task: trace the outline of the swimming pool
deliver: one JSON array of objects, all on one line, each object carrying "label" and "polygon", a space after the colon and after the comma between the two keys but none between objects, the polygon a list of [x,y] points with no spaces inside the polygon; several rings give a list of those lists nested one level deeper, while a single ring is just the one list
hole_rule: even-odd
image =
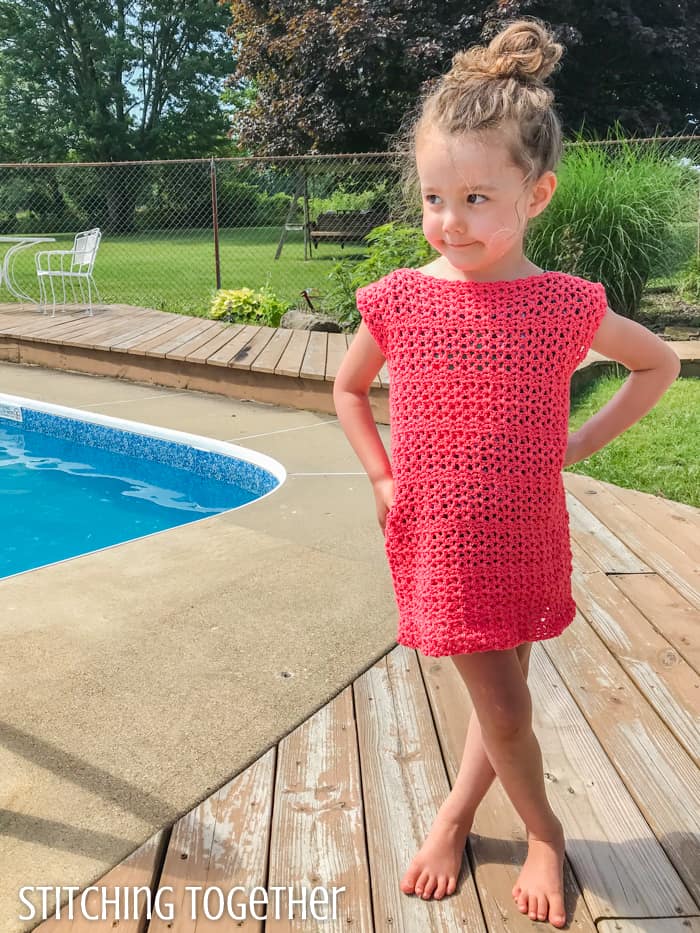
[{"label": "swimming pool", "polygon": [[0,524],[3,540],[0,550],[0,579],[96,551],[242,507],[275,491],[286,479],[286,469],[275,459],[238,445],[0,393]]}]

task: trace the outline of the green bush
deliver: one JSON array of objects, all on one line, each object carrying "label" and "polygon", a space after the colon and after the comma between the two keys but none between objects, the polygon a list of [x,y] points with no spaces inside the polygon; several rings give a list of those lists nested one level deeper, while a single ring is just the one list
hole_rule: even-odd
[{"label": "green bush", "polygon": [[700,255],[696,254],[683,268],[679,277],[678,292],[683,299],[691,303],[700,303]]},{"label": "green bush", "polygon": [[288,309],[288,305],[276,297],[268,287],[264,286],[258,291],[248,288],[218,290],[212,300],[209,317],[213,319],[262,326],[279,327],[281,318]]},{"label": "green bush", "polygon": [[289,210],[289,206],[292,200],[291,196],[283,192],[278,192],[271,195],[264,191],[259,194],[255,218],[255,226],[282,226],[286,221]]},{"label": "green bush", "polygon": [[644,287],[651,277],[674,272],[688,257],[688,238],[680,224],[690,221],[698,199],[698,175],[673,153],[655,144],[634,145],[629,139],[612,146],[580,140],[567,150],[558,173],[558,188],[549,206],[529,224],[525,249],[529,259],[546,269],[563,271],[604,283],[612,308],[629,317],[636,317]]},{"label": "green bush", "polygon": [[311,220],[316,220],[320,214],[329,211],[354,210],[384,210],[388,211],[392,196],[389,185],[389,180],[384,178],[372,188],[365,188],[361,191],[349,191],[341,181],[328,197],[314,197],[309,200],[309,212]]},{"label": "green bush", "polygon": [[341,324],[354,330],[359,325],[361,318],[356,306],[355,295],[356,289],[377,279],[397,268],[417,267],[426,263],[437,255],[425,239],[421,228],[391,222],[374,228],[366,237],[369,247],[367,258],[358,263],[347,260],[336,263],[329,274],[330,286],[324,297],[324,308],[335,314]]}]

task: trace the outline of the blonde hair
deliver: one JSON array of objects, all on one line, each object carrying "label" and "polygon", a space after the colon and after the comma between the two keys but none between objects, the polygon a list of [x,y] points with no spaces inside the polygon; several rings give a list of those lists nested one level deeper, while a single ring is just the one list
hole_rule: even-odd
[{"label": "blonde hair", "polygon": [[511,161],[524,172],[526,182],[538,178],[545,171],[555,169],[562,155],[562,136],[560,123],[553,106],[554,92],[544,84],[561,58],[563,48],[541,20],[533,18],[513,21],[499,32],[487,46],[474,46],[455,55],[449,72],[439,78],[436,86],[429,85],[397,135],[389,146],[395,155],[406,200],[415,203],[420,187],[415,158],[416,145],[426,131],[433,129],[450,136],[502,130]]}]

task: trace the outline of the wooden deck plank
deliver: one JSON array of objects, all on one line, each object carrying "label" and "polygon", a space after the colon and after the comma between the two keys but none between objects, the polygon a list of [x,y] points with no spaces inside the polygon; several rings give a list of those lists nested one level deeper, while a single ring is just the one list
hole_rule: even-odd
[{"label": "wooden deck plank", "polygon": [[375,927],[377,931],[402,930],[429,933],[463,930],[473,933],[486,930],[473,879],[465,852],[457,888],[453,895],[437,900],[402,894],[399,885],[406,868],[426,837],[436,813],[450,789],[414,651],[398,646],[354,682],[354,689],[365,807],[365,820],[370,868]]},{"label": "wooden deck plank", "polygon": [[669,643],[672,647],[696,673],[700,675],[700,641],[697,636],[698,630],[698,610],[679,595],[670,584],[657,574],[615,575],[614,582],[617,588],[637,607],[653,626]]},{"label": "wooden deck plank", "polygon": [[139,356],[165,356],[158,350],[163,344],[191,331],[191,319],[181,316],[179,320],[172,320],[171,325],[168,329],[153,335],[145,335],[141,341],[131,346],[130,353]]},{"label": "wooden deck plank", "polygon": [[112,341],[121,339],[126,334],[131,333],[134,325],[133,320],[124,320],[115,319],[103,321],[101,325],[95,324],[95,327],[86,328],[79,333],[71,334],[71,343],[79,347],[94,349],[109,349]]},{"label": "wooden deck plank", "polygon": [[226,330],[226,325],[221,324],[220,322],[210,321],[208,328],[197,335],[166,354],[167,357],[174,360],[185,360],[189,354],[196,350],[212,339],[216,335],[220,334]]},{"label": "wooden deck plank", "polygon": [[309,332],[309,338],[299,374],[301,378],[323,381],[325,377],[328,336],[327,332],[315,331]]},{"label": "wooden deck plank", "polygon": [[[173,921],[153,917],[148,933],[192,933],[205,930],[230,931],[241,928],[241,924],[234,918],[228,918],[226,910],[220,920],[208,919],[204,910],[215,916],[221,909],[220,900],[212,890],[219,887],[226,898],[231,891],[233,912],[248,907],[248,897],[254,887],[265,887],[272,806],[276,748],[271,748],[251,765],[174,824],[163,868],[159,888],[172,887],[167,899],[175,906]],[[248,917],[245,930],[262,931],[264,921]],[[204,901],[204,891],[208,889],[212,892]],[[236,892],[230,890],[238,886],[244,890]],[[191,889],[201,885],[201,893]]]},{"label": "wooden deck plank", "polygon": [[652,573],[652,568],[635,554],[624,541],[611,531],[601,519],[588,509],[588,499],[583,503],[568,490],[568,478],[565,482],[567,511],[569,511],[571,536],[579,545],[596,563],[599,569],[607,573]]},{"label": "wooden deck plank", "polygon": [[89,324],[91,320],[83,315],[79,317],[69,316],[57,321],[44,316],[40,319],[16,323],[7,327],[3,327],[3,332],[13,336],[34,340],[42,340],[49,339],[53,342],[61,341],[65,335],[69,335],[75,330]]},{"label": "wooden deck plank", "polygon": [[344,333],[338,333],[328,332],[328,338],[325,379],[329,381],[334,381],[341,364],[347,352],[348,346],[347,335]]},{"label": "wooden deck plank", "polygon": [[34,340],[40,340],[44,342],[55,343],[77,344],[83,335],[97,329],[107,326],[122,324],[128,325],[132,319],[131,315],[114,314],[110,315],[82,316],[78,318],[72,318],[59,322],[49,318],[44,327],[38,325],[26,329],[25,335]]},{"label": "wooden deck plank", "polygon": [[22,329],[22,327],[30,323],[38,323],[40,317],[45,320],[44,316],[35,315],[35,320],[30,319],[27,312],[13,311],[0,312],[0,333],[4,335],[13,335],[16,329]]},{"label": "wooden deck plank", "polygon": [[604,489],[617,498],[680,547],[687,548],[690,554],[697,546],[697,532],[700,527],[700,510],[690,505],[659,496],[633,489],[629,489],[596,479],[596,485],[600,484]]},{"label": "wooden deck plank", "polygon": [[[476,885],[489,932],[514,933],[532,929],[532,921],[517,909],[511,893],[527,854],[527,838],[522,823],[499,780],[495,780],[477,811],[469,840],[469,848]],[[469,720],[473,707],[469,693],[455,666],[449,658],[418,657],[437,730],[451,785],[455,782],[462,758]],[[596,928],[567,857],[564,868],[564,895],[568,928],[585,933],[595,933]],[[535,710],[535,729],[540,739],[546,771],[556,766],[548,760],[554,755],[559,765],[561,737],[555,734],[553,742],[548,740],[551,729],[549,722],[542,723],[542,715]],[[564,814],[560,811],[556,802],[552,802],[567,831],[573,828],[567,824],[570,802],[565,800]]]},{"label": "wooden deck plank", "polygon": [[274,374],[296,378],[299,376],[311,332],[305,330],[296,330],[292,335],[280,359]]},{"label": "wooden deck plank", "polygon": [[[653,627],[639,607],[632,603],[618,587],[619,578],[627,575],[606,575],[601,572],[582,574],[574,561],[572,580],[573,594],[578,607],[609,650],[696,763],[700,765],[700,677],[664,637]],[[649,579],[661,580],[657,575],[643,575]],[[700,612],[692,610],[696,615],[696,626],[700,621]],[[572,552],[579,547],[573,541]]]},{"label": "wooden deck plank", "polygon": [[[373,929],[361,788],[359,756],[353,710],[352,688],[348,687],[279,743],[272,826],[268,886],[294,886],[294,898],[300,898],[302,886],[309,892],[320,885],[326,889],[329,900],[316,902],[317,910],[315,919],[308,903],[306,920],[301,914],[301,905],[289,905],[283,915],[267,919],[264,933],[279,933],[316,926],[333,933],[351,929],[370,933]],[[294,922],[289,921],[289,906],[294,907]]]},{"label": "wooden deck plank", "polygon": [[150,355],[156,355],[165,357],[170,356],[172,352],[178,350],[181,346],[189,344],[194,339],[198,339],[204,333],[210,331],[212,322],[206,319],[200,319],[197,321],[192,321],[189,328],[185,332],[174,335],[168,340],[166,334],[162,343],[158,346],[151,349]]},{"label": "wooden deck plank", "polygon": [[258,331],[259,327],[253,327],[249,324],[244,324],[242,328],[238,331],[219,349],[207,357],[207,364],[215,366],[229,366],[231,361],[235,358],[237,353],[245,352],[245,349]]},{"label": "wooden deck plank", "polygon": [[130,331],[125,332],[124,337],[116,338],[110,343],[109,349],[116,352],[128,352],[133,347],[156,336],[161,335],[171,329],[172,323],[170,319],[164,321],[161,317],[156,319],[145,320],[132,324]]},{"label": "wooden deck plank", "polygon": [[[666,725],[652,709],[590,626],[578,614],[576,620],[557,638],[541,643],[605,753],[653,833],[651,838],[643,825],[623,842],[625,860],[645,862],[639,877],[644,881],[644,909],[637,910],[635,915],[668,916],[697,913],[700,896],[700,877],[696,871],[700,860],[700,774]],[[587,845],[594,846],[599,833],[605,838],[618,827],[617,808],[625,805],[626,797],[613,781],[598,804],[599,825],[584,824],[579,844],[585,854]],[[581,754],[580,775],[590,774],[588,783],[578,780],[575,786],[583,797],[600,794],[600,783]],[[604,846],[600,851],[605,858],[609,854]],[[610,826],[604,815],[610,809]]]},{"label": "wooden deck plank", "polygon": [[222,348],[241,333],[245,329],[245,325],[239,324],[225,325],[220,332],[214,334],[211,339],[186,355],[186,361],[205,363],[209,357]]},{"label": "wooden deck plank", "polygon": [[254,368],[254,372],[274,374],[277,366],[294,332],[292,329],[277,329],[265,347],[258,356],[255,361]]},{"label": "wooden deck plank", "polygon": [[265,326],[260,326],[245,346],[235,354],[228,364],[232,368],[241,370],[254,371],[257,358],[263,352],[275,335],[276,328]]},{"label": "wooden deck plank", "polygon": [[[82,891],[73,899],[71,920],[67,903],[61,910],[61,917],[48,919],[35,928],[38,933],[93,933],[98,929],[119,929],[120,933],[144,933],[147,924],[148,902],[146,893],[139,894],[134,905],[134,893],[129,893],[128,903],[124,904],[124,890],[131,891],[137,888],[146,888],[151,894],[151,906],[154,902],[163,851],[168,833],[164,830],[160,830],[98,881],[98,886],[106,888],[105,896],[106,916],[104,921],[93,919],[101,916],[102,898],[100,892],[90,891],[85,899],[84,911],[81,905]],[[116,898],[115,888],[120,889],[122,910],[120,910],[121,920],[116,916],[116,907],[106,903],[107,898]]]},{"label": "wooden deck plank", "polygon": [[249,347],[260,328],[255,326],[245,325],[232,338],[232,339],[207,358],[207,363],[211,365],[227,366],[231,366],[239,359],[244,362],[249,353]]},{"label": "wooden deck plank", "polygon": [[[582,505],[577,507],[577,519],[582,511],[587,511],[592,520],[607,529],[607,534],[624,543],[624,548],[646,566],[645,572],[654,571],[662,576],[686,599],[700,609],[700,563],[692,559],[692,554],[697,551],[697,546],[689,553],[677,545],[631,509],[627,504],[601,486],[595,486],[589,478],[572,475],[571,489],[579,490],[573,500],[585,501],[585,510]],[[579,535],[581,546],[590,553],[591,536],[584,539]],[[606,572],[639,572],[628,568],[617,567],[612,571],[605,567]]]},{"label": "wooden deck plank", "polygon": [[632,920],[602,920],[598,926],[599,933],[700,933],[700,917],[673,917],[669,918],[644,918]]}]

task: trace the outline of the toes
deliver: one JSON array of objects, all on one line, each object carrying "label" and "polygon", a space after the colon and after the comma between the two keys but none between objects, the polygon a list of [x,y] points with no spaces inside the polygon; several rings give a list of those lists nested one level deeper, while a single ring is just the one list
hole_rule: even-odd
[{"label": "toes", "polygon": [[521,891],[521,887],[517,884],[513,887],[512,892],[512,896],[516,899],[517,899]]},{"label": "toes", "polygon": [[517,904],[518,908],[522,913],[526,913],[528,908],[528,898],[527,893],[521,892],[517,899]]},{"label": "toes", "polygon": [[429,873],[427,869],[424,869],[419,875],[415,884],[415,893],[422,896],[425,885],[427,882],[429,877]]},{"label": "toes", "polygon": [[541,921],[545,920],[547,916],[547,899],[543,896],[539,896],[537,904],[537,919]]},{"label": "toes", "polygon": [[552,924],[556,926],[563,926],[566,922],[566,915],[563,897],[559,894],[553,894],[551,899],[549,911],[549,919]]},{"label": "toes", "polygon": [[440,876],[438,879],[437,887],[434,894],[435,899],[441,899],[445,895],[449,879],[445,876]]},{"label": "toes", "polygon": [[449,895],[453,894],[456,889],[457,881],[456,877],[452,876],[449,879],[446,893]]},{"label": "toes", "polygon": [[434,876],[430,875],[423,889],[423,897],[427,899],[431,896],[436,887],[437,880]]},{"label": "toes", "polygon": [[401,889],[404,893],[409,894],[413,893],[415,889],[415,884],[420,871],[411,864],[407,870],[400,884]]},{"label": "toes", "polygon": [[531,894],[528,899],[528,912],[530,919],[537,919],[537,905],[538,900],[537,895]]}]

